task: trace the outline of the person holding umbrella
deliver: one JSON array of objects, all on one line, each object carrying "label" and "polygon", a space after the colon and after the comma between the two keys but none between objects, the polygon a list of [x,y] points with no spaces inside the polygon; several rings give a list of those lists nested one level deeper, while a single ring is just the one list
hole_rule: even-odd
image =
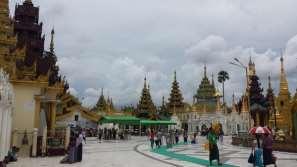
[{"label": "person holding umbrella", "polygon": [[[257,166],[261,167],[268,163],[268,150],[269,152],[271,147],[271,157],[272,155],[272,138],[265,138],[264,136],[264,139],[262,143],[262,148],[260,142],[261,136],[265,135],[270,135],[271,133],[271,132],[267,127],[263,127],[259,126],[258,127],[254,127],[250,129],[249,133],[256,136],[256,141],[254,141],[253,146],[252,153],[254,157],[253,162],[250,159],[252,155],[251,155],[249,159],[249,163],[253,163],[255,167],[256,166]],[[265,153],[262,152],[264,151],[263,148],[265,148],[265,151]],[[263,162],[262,157],[263,156],[264,161],[264,165]],[[266,149],[266,148],[270,148],[268,149]],[[256,146],[257,143],[257,148]]]}]

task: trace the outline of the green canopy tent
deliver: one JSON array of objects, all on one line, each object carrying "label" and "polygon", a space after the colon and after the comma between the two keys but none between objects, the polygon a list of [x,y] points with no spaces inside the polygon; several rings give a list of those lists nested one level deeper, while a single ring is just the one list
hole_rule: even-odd
[{"label": "green canopy tent", "polygon": [[140,123],[142,125],[176,125],[176,123],[172,121],[168,120],[141,120]]},{"label": "green canopy tent", "polygon": [[108,123],[123,124],[128,125],[139,125],[140,123],[140,119],[137,118],[133,116],[103,116],[98,122],[103,124],[106,123]]}]

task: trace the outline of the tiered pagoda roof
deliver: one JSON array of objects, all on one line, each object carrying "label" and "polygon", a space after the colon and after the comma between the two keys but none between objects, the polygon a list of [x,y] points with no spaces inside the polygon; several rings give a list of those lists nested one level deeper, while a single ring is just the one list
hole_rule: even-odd
[{"label": "tiered pagoda roof", "polygon": [[162,104],[159,109],[159,113],[158,111],[159,115],[160,118],[161,116],[161,119],[166,119],[171,118],[169,117],[173,114],[168,110],[168,107],[165,101],[165,97],[163,95],[162,100]]},{"label": "tiered pagoda roof", "polygon": [[[7,35],[0,35],[1,41],[0,43],[6,42],[6,49],[1,48],[2,52],[5,50],[5,56],[1,57],[0,63],[9,74],[12,81],[28,81],[33,82],[38,81],[38,83],[46,84],[49,86],[55,86],[65,90],[66,91],[69,87],[67,82],[60,77],[59,73],[59,69],[56,64],[57,58],[54,52],[53,37],[54,39],[54,29],[51,34],[51,44],[50,51],[44,51],[44,44],[45,38],[42,34],[42,23],[39,23],[39,8],[34,6],[32,2],[29,0],[24,1],[22,5],[16,5],[15,10],[15,15],[13,20],[9,19],[8,1],[6,0],[0,2],[0,23],[1,25],[0,32]],[[17,39],[12,36],[17,36]]]},{"label": "tiered pagoda roof", "polygon": [[108,114],[109,115],[115,112],[116,110],[114,106],[112,98],[111,99],[108,95],[108,97],[106,100],[103,92],[103,88],[102,87],[101,94],[97,102],[93,109],[90,109],[94,112],[99,113],[102,115],[104,115]]},{"label": "tiered pagoda roof", "polygon": [[202,111],[202,110],[207,112],[211,111],[215,111],[216,109],[217,102],[218,98],[216,89],[214,83],[213,78],[211,84],[207,76],[207,70],[205,65],[204,68],[204,76],[198,88],[196,93],[193,98],[194,100],[194,104],[193,106],[195,111]]},{"label": "tiered pagoda roof", "polygon": [[141,96],[139,102],[137,106],[136,116],[141,118],[152,119],[156,119],[156,108],[151,98],[149,87],[146,82],[146,77],[144,80],[144,86],[142,90]]},{"label": "tiered pagoda roof", "polygon": [[268,80],[268,87],[266,97],[268,107],[271,113],[270,114],[270,115],[274,113],[273,112],[275,111],[275,96],[273,90],[271,86],[271,79],[269,75]]},{"label": "tiered pagoda roof", "polygon": [[171,114],[176,111],[172,111],[174,110],[179,111],[183,109],[184,108],[183,97],[179,87],[179,83],[177,82],[176,75],[176,70],[174,73],[174,79],[172,83],[172,86],[170,96],[168,100],[169,101],[167,105],[169,110]]},{"label": "tiered pagoda roof", "polygon": [[107,105],[107,101],[105,99],[103,92],[103,87],[101,90],[101,94],[93,110],[93,111],[98,112],[106,112],[108,107]]},{"label": "tiered pagoda roof", "polygon": [[197,102],[197,103],[202,102],[207,102],[207,101],[216,99],[216,91],[214,83],[210,83],[209,79],[208,79],[206,70],[206,66],[204,66],[204,76],[200,84],[196,94],[194,97],[196,98]]},{"label": "tiered pagoda roof", "polygon": [[11,79],[13,71],[14,66],[15,68],[15,64],[14,60],[16,55],[13,51],[16,45],[17,40],[13,33],[13,26],[12,21],[9,17],[9,13],[8,0],[1,0],[0,3],[0,67],[4,69],[10,76]]}]

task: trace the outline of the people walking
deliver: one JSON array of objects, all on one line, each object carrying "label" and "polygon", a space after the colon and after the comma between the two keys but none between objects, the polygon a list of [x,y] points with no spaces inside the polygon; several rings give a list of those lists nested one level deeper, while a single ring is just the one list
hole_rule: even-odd
[{"label": "people walking", "polygon": [[101,128],[99,128],[98,131],[98,138],[99,142],[101,142],[103,133],[103,129]]},{"label": "people walking", "polygon": [[254,155],[253,164],[254,167],[261,167],[265,166],[263,164],[263,160],[262,158],[263,152],[262,148],[258,147],[257,146],[257,141],[255,141],[253,142],[252,151]]},{"label": "people walking", "polygon": [[184,130],[183,135],[184,140],[184,144],[187,144],[188,142],[188,135],[187,130]]},{"label": "people walking", "polygon": [[149,135],[151,147],[152,150],[154,148],[155,138],[155,134],[153,130],[154,129],[150,130]]},{"label": "people walking", "polygon": [[74,133],[72,131],[70,138],[70,140],[68,148],[68,152],[67,156],[60,161],[60,163],[64,164],[67,163],[71,164],[76,162],[76,137]]},{"label": "people walking", "polygon": [[162,134],[160,130],[157,132],[157,142],[156,143],[158,148],[160,148],[162,144],[162,140],[161,142],[162,138]]},{"label": "people walking", "polygon": [[179,140],[179,134],[177,129],[176,128],[175,135],[175,143],[178,144]]},{"label": "people walking", "polygon": [[82,131],[82,136],[85,143],[86,145],[86,132],[84,128]]},{"label": "people walking", "polygon": [[80,132],[76,140],[77,154],[77,162],[81,162],[82,160],[83,144],[82,146],[83,138],[82,132]]},{"label": "people walking", "polygon": [[262,141],[263,155],[263,161],[264,167],[267,165],[274,164],[276,167],[276,164],[274,163],[276,163],[272,153],[272,149],[273,139],[271,135],[269,134],[264,134],[263,143]]},{"label": "people walking", "polygon": [[217,144],[217,135],[212,127],[210,127],[207,137],[209,144],[209,159],[210,165],[212,165],[212,161],[217,159],[218,165],[223,165],[220,163],[219,152]]}]

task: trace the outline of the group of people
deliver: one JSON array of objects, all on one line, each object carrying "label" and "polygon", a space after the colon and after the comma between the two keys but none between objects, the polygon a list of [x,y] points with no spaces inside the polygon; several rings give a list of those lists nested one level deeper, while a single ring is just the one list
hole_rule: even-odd
[{"label": "group of people", "polygon": [[[170,130],[167,132],[165,132],[161,130],[148,129],[147,133],[150,143],[152,149],[156,148],[160,148],[162,144],[166,144],[169,149],[170,147],[171,149],[172,145],[180,143],[180,139],[181,133],[183,138],[183,143],[186,144],[188,143],[188,134],[187,130],[182,130],[180,131],[176,129],[177,130]],[[197,139],[197,133],[194,133],[191,137],[191,144],[195,144],[198,142]]]},{"label": "group of people", "polygon": [[102,139],[107,140],[116,140],[118,132],[118,130],[114,128],[98,128],[98,140],[101,141]]},{"label": "group of people", "polygon": [[68,148],[68,153],[66,157],[61,160],[61,163],[67,163],[71,164],[77,162],[81,162],[82,160],[83,146],[83,142],[84,140],[86,144],[86,139],[85,132],[81,130],[78,131],[80,132],[71,131],[70,142]]},{"label": "group of people", "polygon": [[261,167],[273,164],[276,166],[276,158],[273,154],[272,152],[273,138],[271,134],[262,134],[264,135],[259,135],[257,136],[258,142],[255,140],[253,143],[252,151],[250,156],[248,160],[249,163],[253,164],[253,166],[257,167]]},{"label": "group of people", "polygon": [[119,129],[113,128],[100,128],[99,126],[98,131],[98,136],[97,134],[99,142],[101,142],[103,140],[115,140],[120,139],[122,140],[127,139],[129,138],[129,134],[128,130]]}]

